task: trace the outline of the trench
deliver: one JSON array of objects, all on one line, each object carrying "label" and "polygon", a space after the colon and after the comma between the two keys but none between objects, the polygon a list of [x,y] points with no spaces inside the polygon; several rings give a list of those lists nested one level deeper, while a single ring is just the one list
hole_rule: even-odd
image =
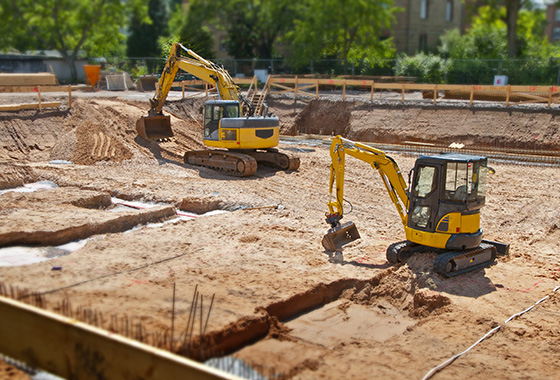
[{"label": "trench", "polygon": [[[125,211],[136,210],[134,214],[127,214],[96,223],[85,222],[82,224],[50,231],[24,230],[0,233],[0,266],[20,266],[43,262],[54,258],[68,255],[79,250],[85,246],[89,240],[96,238],[109,233],[128,233],[144,228],[157,228],[169,223],[174,223],[185,220],[192,220],[200,217],[213,215],[228,212],[220,209],[215,209],[199,214],[178,209],[171,205],[126,200],[115,197],[93,197],[85,200],[80,200],[81,207],[97,209],[101,212],[118,213]],[[0,195],[10,192],[23,193],[30,193],[38,191],[57,189],[57,185],[50,181],[34,182],[20,187],[0,190]],[[199,209],[206,210],[204,207]]]},{"label": "trench", "polygon": [[[328,283],[321,283],[302,293],[296,294],[287,299],[267,305],[258,309],[259,315],[252,317],[246,317],[229,325],[218,331],[210,332],[194,343],[191,354],[206,352],[199,360],[208,360],[212,354],[227,355],[234,353],[247,345],[252,344],[264,338],[277,328],[277,322],[285,322],[296,319],[305,314],[329,304],[339,299],[345,291],[357,292],[367,286],[376,287],[382,278],[391,273],[393,269],[387,269],[369,280],[343,279]],[[199,349],[202,343],[211,349]]]}]

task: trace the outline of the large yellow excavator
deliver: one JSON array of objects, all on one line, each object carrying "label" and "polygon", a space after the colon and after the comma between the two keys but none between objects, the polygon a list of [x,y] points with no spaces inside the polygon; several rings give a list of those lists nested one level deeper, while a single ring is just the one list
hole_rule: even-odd
[{"label": "large yellow excavator", "polygon": [[[148,114],[137,121],[136,128],[138,135],[148,140],[157,141],[166,141],[173,137],[173,133],[169,116],[163,114],[162,110],[177,72],[181,69],[207,82],[215,84],[220,99],[205,102],[204,113],[203,141],[206,146],[223,149],[196,150],[185,152],[184,163],[208,167],[235,176],[251,176],[257,171],[257,162],[287,170],[298,170],[300,163],[299,158],[280,152],[277,148],[279,141],[279,119],[273,116],[258,116],[254,114],[254,107],[244,96],[227,71],[223,68],[201,57],[191,50],[186,48],[179,43],[173,43],[169,56],[161,76],[155,93],[150,102],[151,107]],[[190,57],[180,56],[183,49]]]},{"label": "large yellow excavator", "polygon": [[[326,250],[334,251],[346,244],[360,238],[359,232],[353,222],[340,223],[344,215],[343,204],[345,161],[346,155],[352,156],[369,164],[378,171],[389,195],[397,210],[405,230],[406,240],[392,244],[387,249],[386,256],[389,263],[405,262],[412,254],[419,252],[434,252],[439,253],[434,262],[434,271],[446,277],[454,276],[493,264],[497,254],[506,255],[510,245],[493,241],[483,240],[480,225],[480,209],[484,206],[486,194],[487,158],[453,153],[418,157],[409,176],[410,189],[407,185],[396,162],[382,151],[367,145],[336,136],[330,146],[331,165],[329,191],[332,199],[327,203],[329,211],[326,215],[326,220],[331,226],[321,242]],[[335,195],[333,200],[333,186],[335,186]]]}]

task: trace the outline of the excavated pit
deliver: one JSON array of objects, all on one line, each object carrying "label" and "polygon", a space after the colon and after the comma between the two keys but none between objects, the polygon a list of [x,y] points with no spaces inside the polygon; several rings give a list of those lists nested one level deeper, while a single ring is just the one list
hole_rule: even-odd
[{"label": "excavated pit", "polygon": [[[2,113],[0,135],[0,189],[42,181],[57,183],[58,189],[18,194],[0,193],[0,231],[12,230],[2,238],[13,240],[23,231],[27,242],[38,238],[62,242],[71,237],[67,230],[78,225],[84,237],[99,232],[104,238],[91,240],[72,255],[53,250],[51,261],[0,269],[3,284],[45,294],[48,309],[68,314],[67,299],[88,323],[95,323],[85,311],[94,309],[106,316],[104,328],[110,328],[109,315],[116,314],[111,332],[130,330],[132,318],[153,334],[146,342],[169,350],[173,287],[177,286],[175,330],[184,333],[195,286],[204,296],[204,316],[215,297],[206,332],[198,317],[186,354],[201,359],[230,353],[256,367],[273,363],[283,378],[400,378],[421,378],[430,368],[469,346],[498,323],[543,296],[558,279],[558,234],[560,197],[554,190],[560,181],[559,168],[491,164],[497,173],[489,177],[488,195],[481,222],[487,238],[512,244],[511,254],[491,267],[449,280],[431,272],[432,253],[415,256],[399,267],[387,266],[384,251],[390,243],[403,239],[402,226],[379,178],[368,165],[347,160],[345,197],[353,204],[352,220],[360,225],[361,239],[348,245],[337,257],[326,255],[319,242],[327,227],[323,220],[328,198],[329,144],[317,143],[310,150],[291,140],[288,147],[299,155],[303,164],[297,172],[289,173],[259,170],[254,178],[236,179],[182,164],[184,151],[202,148],[197,99],[169,103],[168,107],[176,140],[157,144],[136,137],[135,120],[146,113],[147,103],[109,99],[78,99],[71,110],[61,113]],[[283,134],[344,132],[349,139],[389,142],[455,143],[558,149],[558,109],[535,111],[519,109],[415,106],[339,100],[307,101],[270,97],[271,111],[280,118]],[[499,335],[441,376],[509,378],[519,372],[531,378],[553,378],[558,368],[553,366],[558,322],[536,308],[530,319],[516,321],[515,333]],[[156,228],[123,228],[132,224],[128,212],[145,225],[157,208],[114,212],[108,202],[117,198],[126,203],[162,204],[162,221],[181,213],[218,213],[211,218],[191,218],[190,222],[164,223]],[[405,174],[414,165],[412,155],[391,154]]]}]

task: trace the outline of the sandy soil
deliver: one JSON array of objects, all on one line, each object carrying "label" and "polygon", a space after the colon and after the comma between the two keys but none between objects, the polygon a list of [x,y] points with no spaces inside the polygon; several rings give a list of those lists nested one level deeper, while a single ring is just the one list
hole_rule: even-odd
[{"label": "sandy soil", "polygon": [[[354,221],[363,237],[335,254],[324,251],[319,241],[328,228],[323,217],[328,199],[328,140],[282,144],[280,148],[301,156],[301,168],[294,173],[262,168],[251,178],[231,178],[206,169],[181,164],[183,151],[202,148],[197,101],[176,101],[168,105],[176,140],[164,143],[149,143],[136,136],[134,123],[147,109],[145,101],[110,98],[78,98],[71,110],[0,114],[0,188],[7,189],[46,180],[58,187],[26,193],[0,193],[0,246],[41,246],[45,261],[19,266],[0,267],[0,285],[41,293],[44,307],[133,337],[155,345],[169,347],[173,285],[176,289],[174,351],[201,360],[221,355],[236,355],[271,378],[310,379],[382,379],[421,378],[432,368],[472,345],[493,327],[503,328],[433,378],[556,379],[560,354],[560,294],[552,291],[560,281],[560,192],[560,168],[491,163],[496,173],[490,176],[487,203],[481,214],[485,238],[510,243],[510,254],[491,267],[447,280],[431,271],[434,254],[416,255],[400,266],[387,265],[384,249],[404,237],[398,216],[376,172],[360,161],[348,161],[345,194],[354,206],[347,219]],[[558,110],[467,109],[460,107],[400,106],[326,100],[308,102],[279,98],[270,99],[271,110],[281,118],[283,134],[308,133],[330,135],[337,132],[358,140],[388,142],[462,143],[492,149],[497,145],[557,150],[560,144]],[[202,304],[205,317],[213,300],[207,327],[201,335],[203,320],[195,317],[192,337],[184,339],[193,299]],[[110,198],[151,203],[157,206],[137,211],[117,208]],[[405,174],[413,167],[414,155],[392,154]],[[9,365],[0,366],[0,377],[15,379],[27,377]],[[56,246],[79,239],[88,239],[83,248],[71,253]],[[547,300],[511,322],[504,321],[548,295]],[[176,219],[175,210],[198,213],[197,217]]]}]

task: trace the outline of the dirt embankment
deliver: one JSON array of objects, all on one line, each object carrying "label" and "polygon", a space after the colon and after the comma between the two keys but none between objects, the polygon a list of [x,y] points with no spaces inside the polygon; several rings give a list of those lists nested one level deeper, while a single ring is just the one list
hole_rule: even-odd
[{"label": "dirt embankment", "polygon": [[[499,147],[506,148],[552,150],[560,150],[560,110],[542,107],[538,110],[531,109],[494,107],[471,108],[459,106],[400,105],[381,105],[357,101],[349,102],[325,100],[310,101],[296,116],[292,126],[288,123],[283,129],[287,134],[295,129],[300,133],[327,135],[335,135],[340,134],[352,140],[385,143],[401,143],[407,141],[442,144],[461,143],[467,146]],[[277,101],[269,101],[272,110],[276,108]]]}]

